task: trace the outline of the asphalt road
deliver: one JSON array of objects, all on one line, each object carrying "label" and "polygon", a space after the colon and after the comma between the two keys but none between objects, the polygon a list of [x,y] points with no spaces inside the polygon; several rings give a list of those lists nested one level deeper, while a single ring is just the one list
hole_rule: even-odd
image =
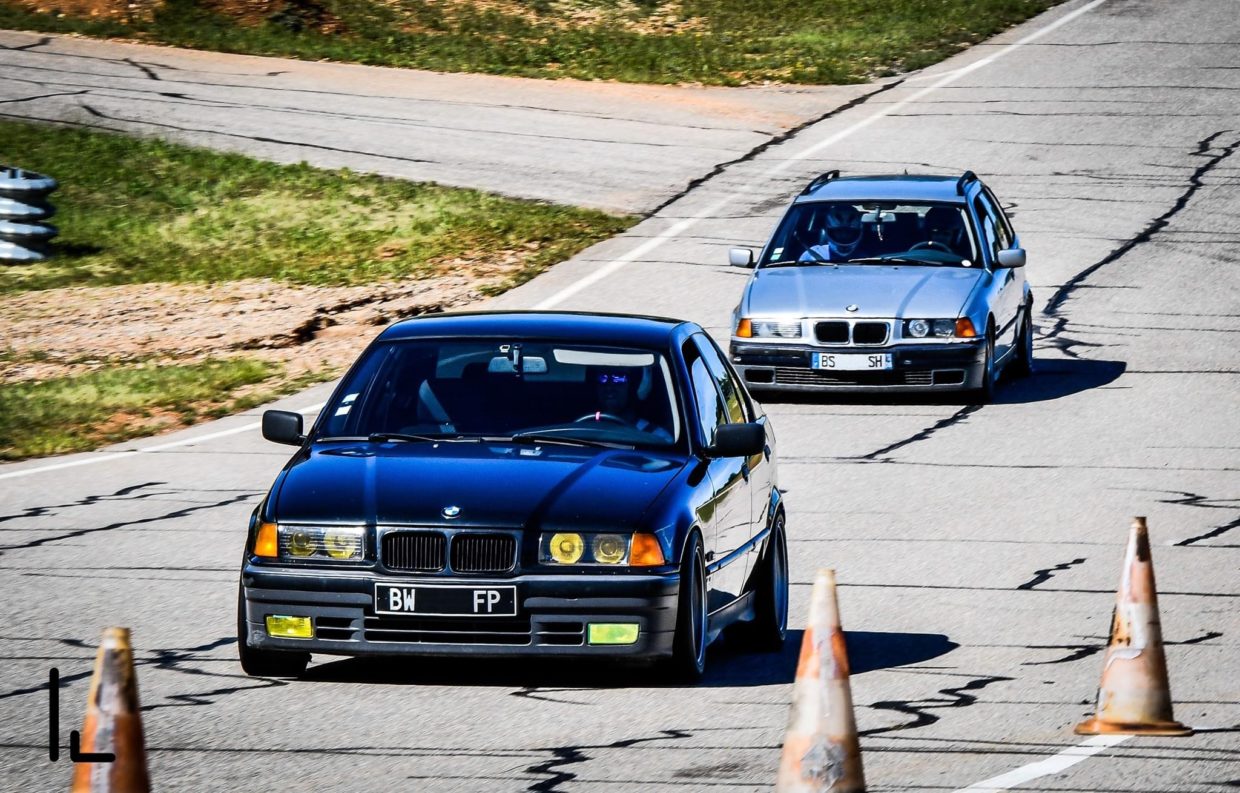
[{"label": "asphalt road", "polygon": [[[488,305],[636,311],[695,318],[722,338],[746,273],[724,266],[728,245],[761,242],[791,194],[817,172],[978,171],[1009,207],[1026,247],[1038,310],[1037,375],[1003,388],[996,404],[974,410],[946,400],[806,399],[766,404],[779,437],[789,517],[794,625],[805,620],[809,581],[818,566],[837,568],[867,777],[872,791],[956,791],[1080,744],[1070,728],[1091,712],[1129,517],[1149,515],[1176,717],[1201,729],[1193,738],[1132,738],[1020,790],[1205,793],[1240,785],[1240,476],[1240,369],[1234,349],[1240,326],[1239,226],[1240,22],[1230,2],[1108,2],[1067,4],[725,170],[637,227]],[[0,634],[0,789],[54,789],[68,785],[68,763],[47,761],[46,674],[54,664],[62,675],[62,734],[77,726],[96,640],[106,624],[133,626],[152,772],[160,789],[471,790],[759,790],[772,781],[786,719],[799,631],[781,656],[755,655],[725,644],[713,649],[706,681],[688,689],[629,672],[583,665],[417,662],[386,664],[319,658],[302,682],[252,680],[241,675],[232,641],[236,570],[247,514],[287,455],[257,438],[251,413],[173,436],[117,447],[137,454],[100,453],[0,467],[3,590],[11,617]],[[1085,12],[1017,48],[1008,46],[1081,9]],[[320,401],[320,389],[284,403],[298,408]]]},{"label": "asphalt road", "polygon": [[[688,187],[690,182],[777,136],[830,112],[843,103],[875,90],[875,86],[764,86],[744,88],[647,86],[604,82],[556,81],[422,71],[232,55],[0,30],[0,118],[38,120],[147,135],[284,162],[307,161],[319,167],[338,167],[621,212],[649,212]],[[0,152],[5,157],[19,158],[21,152]]]}]

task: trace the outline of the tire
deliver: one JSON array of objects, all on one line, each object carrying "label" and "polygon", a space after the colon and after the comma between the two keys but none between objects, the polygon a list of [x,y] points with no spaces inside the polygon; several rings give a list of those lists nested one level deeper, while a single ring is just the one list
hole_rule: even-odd
[{"label": "tire", "polygon": [[995,360],[995,337],[993,323],[988,327],[985,342],[985,354],[983,368],[982,382],[980,386],[972,391],[969,399],[971,403],[981,405],[991,403],[994,399],[999,372]]},{"label": "tire", "polygon": [[736,625],[738,636],[747,648],[776,653],[782,649],[786,637],[789,599],[788,586],[787,550],[784,513],[780,512],[776,517],[761,570],[756,580],[754,620]]},{"label": "tire", "polygon": [[1018,343],[1016,356],[1010,365],[1011,374],[1015,378],[1023,378],[1032,375],[1034,366],[1033,359],[1033,328],[1030,308],[1026,307],[1023,313],[1022,331]]},{"label": "tire", "polygon": [[244,672],[248,675],[258,677],[298,677],[303,674],[310,660],[310,653],[266,650],[257,649],[249,646],[247,639],[248,633],[243,590],[238,588],[237,643],[240,663]]},{"label": "tire", "polygon": [[703,546],[700,537],[695,533],[686,548],[680,574],[680,593],[678,603],[676,629],[670,666],[675,677],[686,682],[693,682],[699,679],[705,671],[707,622],[706,581]]}]

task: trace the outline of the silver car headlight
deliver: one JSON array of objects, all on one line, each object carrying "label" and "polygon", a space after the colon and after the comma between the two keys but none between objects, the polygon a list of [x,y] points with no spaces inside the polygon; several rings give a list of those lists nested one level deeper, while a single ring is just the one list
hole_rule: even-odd
[{"label": "silver car headlight", "polygon": [[801,338],[803,330],[801,322],[769,319],[742,319],[738,322],[735,335],[739,337],[766,338]]},{"label": "silver car headlight", "polygon": [[912,319],[905,321],[904,330],[905,337],[914,338],[925,338],[932,335],[939,338],[949,338],[956,334],[956,320],[950,319]]},{"label": "silver car headlight", "polygon": [[364,555],[364,527],[331,527],[278,525],[278,542],[279,558],[289,560],[338,561],[346,562],[362,560]]}]

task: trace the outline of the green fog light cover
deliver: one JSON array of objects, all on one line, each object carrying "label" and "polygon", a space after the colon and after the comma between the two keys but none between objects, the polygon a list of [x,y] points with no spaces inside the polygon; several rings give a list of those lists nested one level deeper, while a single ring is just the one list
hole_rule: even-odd
[{"label": "green fog light cover", "polygon": [[313,632],[311,617],[267,615],[265,619],[267,631],[270,636],[286,638],[313,638]]},{"label": "green fog light cover", "polygon": [[634,644],[637,640],[639,633],[639,625],[632,623],[589,623],[588,628],[588,643],[592,645],[623,645]]}]

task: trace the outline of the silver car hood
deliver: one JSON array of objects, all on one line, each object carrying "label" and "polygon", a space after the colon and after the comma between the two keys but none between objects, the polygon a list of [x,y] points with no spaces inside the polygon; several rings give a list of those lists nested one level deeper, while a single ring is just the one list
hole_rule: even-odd
[{"label": "silver car hood", "polygon": [[[750,317],[787,317],[956,318],[978,282],[988,274],[981,268],[870,264],[866,265],[815,265],[759,269],[749,283],[742,308],[743,315]],[[849,305],[858,306],[853,312],[846,309]]]}]

